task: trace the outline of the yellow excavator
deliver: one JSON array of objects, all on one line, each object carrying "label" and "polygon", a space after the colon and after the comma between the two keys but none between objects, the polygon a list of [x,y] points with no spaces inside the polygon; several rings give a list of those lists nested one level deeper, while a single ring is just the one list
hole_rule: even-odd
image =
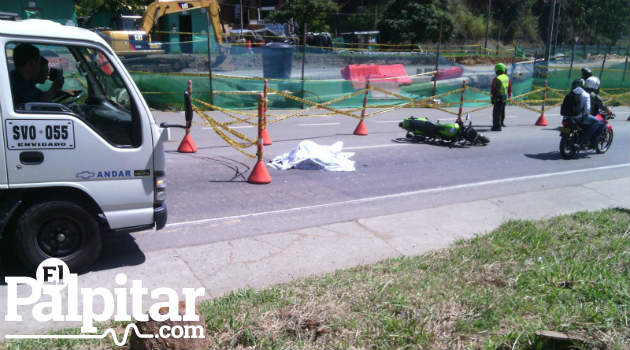
[{"label": "yellow excavator", "polygon": [[160,44],[151,41],[151,32],[161,17],[165,15],[197,9],[205,8],[212,26],[217,43],[222,44],[224,34],[220,20],[220,8],[217,0],[196,0],[186,1],[164,0],[157,0],[148,5],[142,17],[138,16],[122,16],[119,19],[118,30],[101,30],[97,31],[110,45],[119,56],[128,56],[152,54],[165,52],[160,48]]}]

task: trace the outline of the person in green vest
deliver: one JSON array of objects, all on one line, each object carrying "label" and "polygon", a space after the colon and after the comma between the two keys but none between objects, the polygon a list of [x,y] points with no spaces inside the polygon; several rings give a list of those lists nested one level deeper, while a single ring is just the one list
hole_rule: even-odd
[{"label": "person in green vest", "polygon": [[512,89],[511,82],[506,73],[506,66],[502,63],[497,63],[495,66],[495,70],[496,76],[493,80],[491,86],[491,101],[493,105],[493,122],[492,131],[501,131],[501,127],[505,127],[505,106],[508,98],[511,98]]}]

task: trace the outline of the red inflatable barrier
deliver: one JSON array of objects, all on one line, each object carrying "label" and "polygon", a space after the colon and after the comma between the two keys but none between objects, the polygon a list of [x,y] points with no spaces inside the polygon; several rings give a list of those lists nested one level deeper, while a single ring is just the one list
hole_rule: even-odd
[{"label": "red inflatable barrier", "polygon": [[395,81],[396,80],[399,85],[407,85],[412,83],[412,79],[408,75],[403,65],[401,64],[396,64],[392,65],[379,65],[379,73],[387,77],[396,77]]},{"label": "red inflatable barrier", "polygon": [[439,71],[437,75],[437,80],[441,80],[457,78],[462,76],[463,70],[461,67],[454,66],[452,67],[446,68]]},{"label": "red inflatable barrier", "polygon": [[[365,87],[366,80],[373,82],[380,82],[395,81],[398,85],[411,84],[412,80],[408,75],[403,65],[399,64],[391,65],[361,64],[359,65],[349,65],[342,69],[341,72],[342,77],[347,80],[351,80],[355,89],[359,89]],[[394,79],[385,79],[387,78],[396,78]]]}]

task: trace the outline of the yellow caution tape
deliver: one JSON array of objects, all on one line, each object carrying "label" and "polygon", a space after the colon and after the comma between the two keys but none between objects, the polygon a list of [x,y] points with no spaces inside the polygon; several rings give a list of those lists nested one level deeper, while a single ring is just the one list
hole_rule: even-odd
[{"label": "yellow caution tape", "polygon": [[252,141],[247,138],[241,134],[241,135],[243,139],[251,142],[248,144],[239,143],[234,141],[221,130],[219,129],[221,128],[233,134],[240,134],[237,132],[225,126],[206,115],[203,111],[199,110],[196,106],[193,106],[193,110],[203,117],[220,137],[239,152],[248,157],[253,159],[257,156],[246,152],[242,149],[248,148],[256,144],[257,141]]},{"label": "yellow caution tape", "polygon": [[408,101],[413,101],[414,99],[386,90],[376,86],[371,86],[371,89],[384,93],[391,96],[397,97],[400,99],[402,99]]},{"label": "yellow caution tape", "polygon": [[227,126],[236,124],[241,123],[257,126],[259,124],[256,122],[251,122],[250,120],[257,117],[257,114],[252,114],[247,113],[251,116],[248,118],[241,118],[229,112],[236,112],[236,111],[225,109],[205,102],[197,99],[193,98],[193,101],[197,102],[210,108],[221,112],[233,119],[234,121],[222,123]]},{"label": "yellow caution tape", "polygon": [[490,96],[490,93],[487,92],[471,86],[467,86],[466,89],[468,89],[484,95]]},{"label": "yellow caution tape", "polygon": [[485,109],[493,105],[491,104],[486,104],[488,105],[480,106],[471,110],[465,111],[462,113],[472,113],[480,110]]},{"label": "yellow caution tape", "polygon": [[536,109],[527,105],[523,103],[513,103],[513,104],[522,108],[523,108],[536,112],[540,112],[540,109]]},{"label": "yellow caution tape", "polygon": [[365,89],[358,90],[352,94],[345,96],[339,98],[325,103],[318,103],[299,98],[289,94],[275,90],[270,88],[269,91],[272,91],[286,98],[302,103],[308,104],[312,106],[328,110],[335,113],[344,115],[355,118],[361,118],[361,117],[341,110],[330,107],[327,105],[332,103],[341,101],[341,100],[349,98],[365,92]]}]

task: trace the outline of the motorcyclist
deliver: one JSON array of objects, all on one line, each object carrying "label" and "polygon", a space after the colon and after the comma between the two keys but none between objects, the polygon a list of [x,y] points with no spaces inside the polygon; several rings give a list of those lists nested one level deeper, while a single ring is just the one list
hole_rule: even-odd
[{"label": "motorcyclist", "polygon": [[593,144],[597,142],[601,136],[605,129],[605,123],[595,117],[599,114],[612,114],[611,110],[605,105],[604,105],[603,101],[599,95],[600,81],[598,77],[590,76],[586,81],[584,90],[588,93],[590,97],[591,107],[590,116],[596,119],[599,125],[598,129],[594,133],[591,140]]},{"label": "motorcyclist", "polygon": [[595,140],[594,136],[599,130],[601,126],[600,121],[590,114],[591,110],[591,97],[589,93],[584,90],[585,83],[583,79],[577,79],[572,82],[572,92],[579,96],[580,102],[579,109],[579,113],[576,117],[577,120],[585,129],[579,144],[573,145],[577,148],[585,148],[589,142],[593,145]]},{"label": "motorcyclist", "polygon": [[598,77],[591,76],[585,81],[585,85],[584,90],[590,94],[591,100],[591,115],[595,116],[603,113],[610,114],[611,112],[609,108],[605,105],[604,105],[603,101],[599,95],[600,81]]},{"label": "motorcyclist", "polygon": [[583,67],[581,70],[582,79],[585,81],[589,78],[592,77],[592,73],[591,69],[587,67]]}]

